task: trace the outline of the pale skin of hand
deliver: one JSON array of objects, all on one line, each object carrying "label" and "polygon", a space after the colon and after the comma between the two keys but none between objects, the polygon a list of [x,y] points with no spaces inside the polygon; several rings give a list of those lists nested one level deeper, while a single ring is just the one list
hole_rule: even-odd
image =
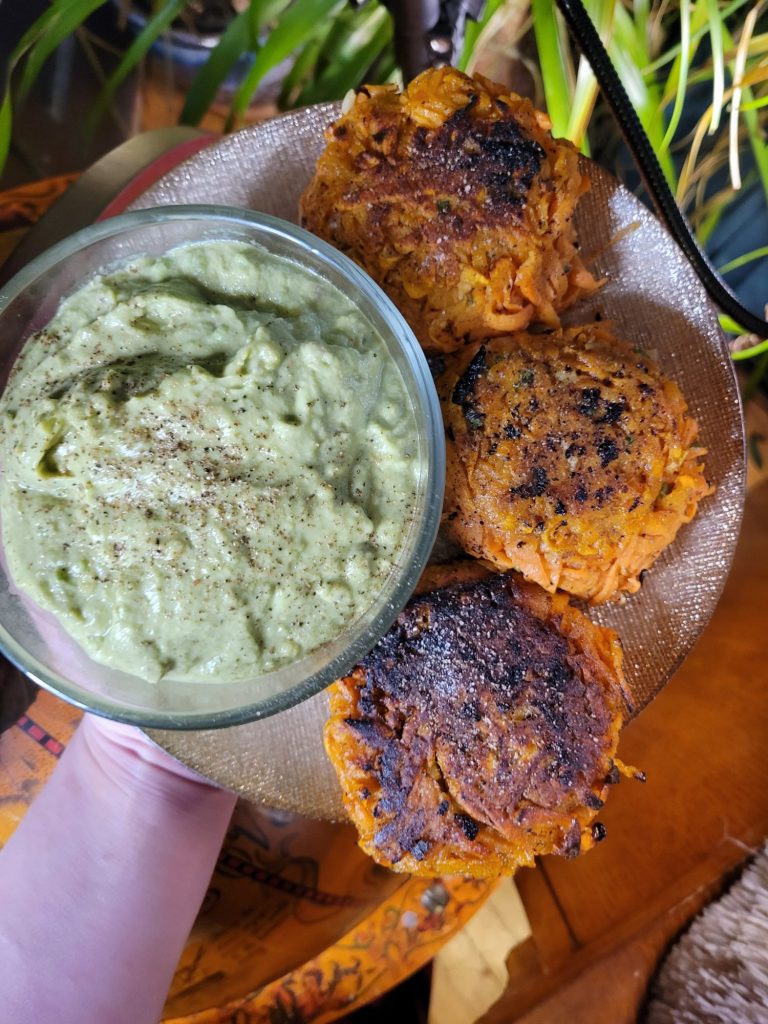
[{"label": "pale skin of hand", "polygon": [[140,731],[86,715],[52,776],[0,854],[0,1020],[22,1024],[156,1024],[184,944],[204,896],[235,804],[235,797],[195,775],[149,741]]}]

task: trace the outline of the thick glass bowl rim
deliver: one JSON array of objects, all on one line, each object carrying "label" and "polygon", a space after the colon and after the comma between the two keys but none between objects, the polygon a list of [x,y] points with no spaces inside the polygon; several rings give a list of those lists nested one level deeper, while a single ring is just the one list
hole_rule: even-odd
[{"label": "thick glass bowl rim", "polygon": [[[297,259],[307,251],[339,272],[356,292],[378,307],[392,337],[406,357],[417,386],[410,394],[428,424],[423,507],[416,512],[418,534],[410,564],[403,569],[376,616],[359,629],[342,653],[317,672],[277,694],[225,710],[200,712],[133,708],[90,691],[66,679],[37,660],[9,635],[0,621],[0,651],[31,680],[80,709],[143,728],[176,729],[211,729],[243,724],[287,710],[320,692],[363,657],[390,627],[412,593],[435,542],[442,509],[445,474],[445,444],[439,402],[426,358],[407,321],[380,287],[348,257],[299,226],[260,212],[222,205],[198,204],[151,208],[125,213],[83,228],[41,253],[0,288],[0,314],[34,282],[69,258],[93,244],[130,231],[163,222],[196,221],[222,224],[222,240],[226,240],[227,224],[256,229],[267,241],[272,236],[295,245]],[[119,264],[142,255],[139,249],[114,261]],[[100,272],[94,268],[90,277]]]}]

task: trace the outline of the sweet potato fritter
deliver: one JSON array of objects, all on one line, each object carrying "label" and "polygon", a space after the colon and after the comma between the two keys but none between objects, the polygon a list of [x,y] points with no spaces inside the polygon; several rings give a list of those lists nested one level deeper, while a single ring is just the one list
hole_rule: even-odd
[{"label": "sweet potato fritter", "polygon": [[597,604],[640,587],[640,576],[674,538],[680,526],[694,518],[699,501],[710,492],[701,460],[704,450],[694,446],[698,429],[676,384],[663,376],[648,354],[617,340],[605,324],[595,324],[544,334],[521,333],[475,345],[449,358],[438,383],[447,435],[447,476],[444,521],[450,535],[469,553],[503,570],[515,569],[550,592],[558,588]]},{"label": "sweet potato fritter", "polygon": [[593,821],[616,774],[614,758],[627,701],[616,634],[593,624],[561,594],[553,596],[511,574],[452,585],[412,600],[390,631],[351,674],[330,687],[330,716],[325,733],[326,750],[339,775],[348,812],[357,828],[361,847],[378,862],[395,870],[425,875],[461,874],[484,877],[507,873],[547,852],[573,857],[603,837],[604,827]]},{"label": "sweet potato fritter", "polygon": [[349,111],[326,131],[327,146],[301,201],[302,224],[352,257],[387,291],[427,350],[450,351],[471,340],[522,329],[533,320],[558,327],[559,313],[598,285],[578,257],[572,220],[577,201],[590,184],[579,168],[578,153],[568,141],[552,139],[549,119],[525,99],[477,75],[473,79],[450,67],[422,72],[401,94],[394,85],[362,87]]}]

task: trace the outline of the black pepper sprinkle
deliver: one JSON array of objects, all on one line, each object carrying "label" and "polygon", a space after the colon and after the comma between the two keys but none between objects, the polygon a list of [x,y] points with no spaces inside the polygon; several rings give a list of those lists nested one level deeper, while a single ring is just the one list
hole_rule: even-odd
[{"label": "black pepper sprinkle", "polygon": [[613,440],[608,438],[601,438],[598,442],[596,448],[601,461],[601,465],[604,469],[606,467],[619,456],[619,451],[617,446]]},{"label": "black pepper sprinkle", "polygon": [[549,484],[549,480],[548,475],[544,467],[536,465],[532,467],[530,477],[527,483],[511,489],[511,493],[513,497],[531,498],[543,495],[546,491]]}]

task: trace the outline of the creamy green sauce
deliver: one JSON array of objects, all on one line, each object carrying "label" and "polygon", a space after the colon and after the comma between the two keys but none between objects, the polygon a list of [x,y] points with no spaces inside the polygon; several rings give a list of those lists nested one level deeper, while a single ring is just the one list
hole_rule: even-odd
[{"label": "creamy green sauce", "polygon": [[304,656],[335,637],[371,604],[394,566],[412,515],[418,476],[415,421],[399,371],[372,325],[339,290],[296,265],[245,243],[211,242],[177,248],[160,258],[143,258],[94,279],[64,301],[51,322],[26,343],[1,402],[3,476],[0,503],[5,554],[16,585],[59,620],[93,659],[153,681],[165,675],[192,680],[240,679],[267,672]]}]

